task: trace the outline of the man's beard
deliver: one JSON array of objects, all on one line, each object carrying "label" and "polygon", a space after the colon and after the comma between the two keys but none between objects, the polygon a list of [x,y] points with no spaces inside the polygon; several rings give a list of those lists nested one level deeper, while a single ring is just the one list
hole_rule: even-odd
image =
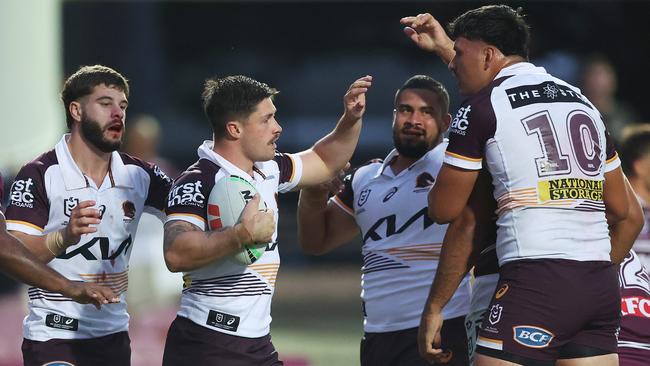
[{"label": "man's beard", "polygon": [[406,157],[415,159],[419,159],[431,150],[432,146],[423,140],[407,142],[406,141],[402,141],[398,135],[398,132],[394,131],[393,134],[393,139],[394,145],[399,154]]},{"label": "man's beard", "polygon": [[113,142],[108,140],[104,138],[104,131],[98,122],[89,118],[82,117],[81,122],[81,133],[85,139],[89,141],[93,145],[101,151],[105,153],[109,153],[118,150],[121,146],[122,142],[121,139],[117,141]]}]

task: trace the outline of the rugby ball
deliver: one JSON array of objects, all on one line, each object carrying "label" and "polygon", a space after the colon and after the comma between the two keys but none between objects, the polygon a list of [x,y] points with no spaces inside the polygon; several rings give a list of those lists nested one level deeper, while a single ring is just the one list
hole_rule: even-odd
[{"label": "rugby ball", "polygon": [[[232,227],[240,221],[241,214],[247,202],[251,200],[257,192],[254,186],[244,178],[233,175],[223,177],[217,181],[210,193],[208,200],[207,211],[208,225],[211,230],[221,230],[225,228]],[[263,254],[267,245],[268,244],[245,244],[240,252],[236,253],[231,259],[238,263],[247,265],[256,262]],[[266,210],[266,205],[263,199],[260,199],[259,210]]]}]

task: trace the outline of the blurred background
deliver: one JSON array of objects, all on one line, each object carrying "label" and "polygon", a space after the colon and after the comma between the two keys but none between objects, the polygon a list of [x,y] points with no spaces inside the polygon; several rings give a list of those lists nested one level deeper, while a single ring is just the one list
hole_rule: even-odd
[{"label": "blurred background", "polygon": [[[125,151],[157,163],[173,176],[195,161],[197,146],[212,134],[202,113],[200,95],[205,77],[246,74],[282,91],[276,98],[277,117],[284,130],[278,146],[282,152],[296,152],[307,148],[332,129],[342,111],[342,97],[352,80],[367,74],[375,77],[368,98],[361,141],[353,159],[353,166],[374,157],[383,157],[391,150],[391,117],[394,92],[411,74],[428,74],[442,81],[450,89],[452,109],[462,101],[448,69],[437,58],[418,49],[403,34],[399,18],[428,11],[445,24],[464,11],[490,2],[469,1],[113,1],[3,0],[0,4],[0,109],[0,169],[8,185],[20,166],[53,146],[65,131],[64,110],[57,96],[64,79],[81,65],[102,64],[115,68],[131,81]],[[650,74],[644,69],[650,55],[650,1],[503,1],[511,6],[522,6],[532,27],[531,61],[580,88],[602,112],[614,137],[619,138],[624,125],[650,122],[650,112],[646,109]],[[295,213],[297,193],[280,196],[280,243],[283,260],[273,306],[273,339],[287,365],[356,365],[362,326],[359,296],[360,245],[358,241],[320,258],[302,255],[296,242]],[[162,229],[152,218],[144,217],[131,256],[130,303],[132,317],[131,332],[134,365],[159,365],[165,334],[175,312],[181,285],[180,277],[167,272],[162,259]],[[21,320],[24,315],[24,289],[5,277],[0,278],[0,325],[0,365],[20,365]]]}]

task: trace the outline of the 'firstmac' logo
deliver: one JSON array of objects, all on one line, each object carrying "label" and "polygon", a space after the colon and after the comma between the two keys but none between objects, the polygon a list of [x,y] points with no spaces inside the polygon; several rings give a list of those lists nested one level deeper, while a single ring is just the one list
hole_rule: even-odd
[{"label": "'firstmac' logo", "polygon": [[468,115],[471,111],[471,105],[467,105],[467,106],[460,108],[457,112],[453,120],[452,121],[449,129],[450,133],[455,133],[464,136],[469,125]]},{"label": "'firstmac' logo", "polygon": [[170,191],[169,196],[168,203],[168,207],[179,205],[191,205],[200,207],[204,207],[205,198],[201,191],[202,185],[201,181],[197,181],[179,185],[175,187]]},{"label": "'firstmac' logo", "polygon": [[25,180],[15,180],[11,187],[10,200],[10,204],[18,207],[33,208],[34,206],[34,196],[33,192],[34,184],[32,178],[29,178]]}]

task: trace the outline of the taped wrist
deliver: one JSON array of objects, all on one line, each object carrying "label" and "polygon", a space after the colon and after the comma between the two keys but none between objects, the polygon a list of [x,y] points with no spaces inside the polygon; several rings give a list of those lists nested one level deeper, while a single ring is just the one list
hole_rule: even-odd
[{"label": "taped wrist", "polygon": [[63,236],[60,230],[58,230],[47,234],[45,242],[48,249],[55,257],[61,254],[66,248],[64,241]]}]

